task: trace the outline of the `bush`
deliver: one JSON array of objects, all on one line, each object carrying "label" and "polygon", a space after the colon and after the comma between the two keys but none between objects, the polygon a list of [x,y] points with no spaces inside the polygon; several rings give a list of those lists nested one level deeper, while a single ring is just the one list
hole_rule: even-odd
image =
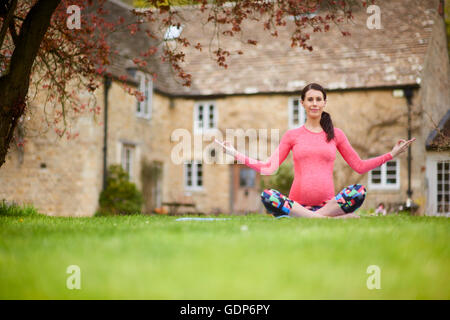
[{"label": "bush", "polygon": [[279,168],[277,174],[270,176],[270,177],[266,184],[262,178],[261,181],[261,189],[271,188],[275,189],[287,196],[288,196],[291,187],[293,182],[294,176],[294,171],[292,162],[284,162]]},{"label": "bush", "polygon": [[8,203],[4,198],[0,204],[0,216],[27,216],[36,215],[40,214],[37,209],[30,205],[27,205],[19,206],[16,202]]},{"label": "bush", "polygon": [[137,188],[135,184],[129,181],[128,175],[120,165],[111,165],[108,170],[107,185],[106,189],[101,192],[99,200],[99,209],[96,213],[96,215],[126,215],[140,213],[143,203],[143,198],[141,193]]}]

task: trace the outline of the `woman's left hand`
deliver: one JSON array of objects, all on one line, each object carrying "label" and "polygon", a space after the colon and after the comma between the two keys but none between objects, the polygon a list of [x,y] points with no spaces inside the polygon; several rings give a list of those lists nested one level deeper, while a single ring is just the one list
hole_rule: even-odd
[{"label": "woman's left hand", "polygon": [[407,150],[410,144],[416,140],[416,138],[412,138],[412,139],[407,141],[402,139],[398,140],[397,144],[393,147],[392,151],[390,152],[393,158],[394,158]]}]

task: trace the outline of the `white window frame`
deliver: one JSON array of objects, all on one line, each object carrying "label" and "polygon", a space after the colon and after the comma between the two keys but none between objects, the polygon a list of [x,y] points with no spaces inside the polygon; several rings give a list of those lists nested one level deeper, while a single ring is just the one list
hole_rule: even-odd
[{"label": "white window frame", "polygon": [[[218,109],[215,101],[200,101],[195,103],[193,115],[194,115],[193,124],[193,128],[194,134],[201,134],[207,132],[213,132],[217,131],[218,127]],[[210,114],[209,109],[210,105],[213,105],[213,120],[214,124],[212,129],[206,126],[210,123],[204,120],[206,119],[209,121]],[[203,105],[203,113],[202,111],[203,118],[203,122],[201,125],[198,119],[199,115],[199,107]]]},{"label": "white window frame", "polygon": [[[129,177],[129,181],[134,181],[134,160],[136,152],[136,146],[132,144],[126,143],[122,143],[121,146],[121,165],[123,169],[127,172]],[[128,170],[126,166],[127,162],[129,164],[129,168]],[[127,160],[127,155],[129,155],[129,157]],[[129,151],[129,153],[126,152]]]},{"label": "white window frame", "polygon": [[142,118],[147,119],[151,119],[152,110],[153,94],[153,85],[152,76],[149,75],[142,72],[137,72],[137,77],[139,80],[139,91],[145,96],[143,101],[137,101],[136,110],[136,116]]},{"label": "white window frame", "polygon": [[[190,191],[203,191],[204,189],[204,166],[201,161],[194,160],[192,161],[185,161],[184,164],[184,182],[185,190]],[[193,165],[192,166],[192,175],[191,173],[192,185],[188,187],[188,170],[187,165],[189,164]],[[202,171],[202,184],[200,185],[197,183],[199,182],[198,177],[198,166],[201,165]]]},{"label": "white window frame", "polygon": [[179,29],[176,25],[172,25],[168,27],[164,35],[164,40],[167,41],[174,40],[180,37],[181,34],[183,30],[183,25],[180,25]]},{"label": "white window frame", "polygon": [[396,182],[395,184],[387,183],[387,163],[385,163],[375,169],[381,168],[381,183],[373,183],[372,180],[372,171],[374,170],[369,171],[368,180],[368,185],[369,189],[374,190],[399,190],[400,188],[400,163],[399,159],[394,159],[387,162],[395,162],[396,164]]},{"label": "white window frame", "polygon": [[437,153],[428,153],[426,161],[426,170],[427,192],[427,205],[425,215],[441,216],[445,216],[450,217],[450,213],[441,213],[437,212],[438,205],[437,200],[437,193],[438,195],[437,186],[437,162],[443,162],[450,161],[450,157],[446,155]]},{"label": "white window frame", "polygon": [[[289,98],[288,107],[288,119],[289,123],[288,125],[290,129],[292,129],[297,128],[305,124],[306,120],[306,112],[304,107],[302,106],[301,101],[301,97],[291,97]],[[294,101],[298,99],[298,106],[299,110],[298,111],[299,117],[298,124],[294,123]]]}]

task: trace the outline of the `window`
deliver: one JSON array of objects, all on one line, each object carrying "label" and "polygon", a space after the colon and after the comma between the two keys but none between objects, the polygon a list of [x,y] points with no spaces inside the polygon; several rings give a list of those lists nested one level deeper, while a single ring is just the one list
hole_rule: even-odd
[{"label": "window", "polygon": [[203,188],[203,170],[202,163],[201,163],[197,161],[186,161],[184,167],[185,165],[185,188],[189,190],[202,190]]},{"label": "window", "polygon": [[134,146],[129,144],[122,144],[121,161],[122,168],[128,173],[129,181],[133,180],[133,166],[134,150]]},{"label": "window", "polygon": [[399,173],[400,169],[398,160],[391,160],[380,166],[374,169],[369,172],[369,188],[374,189],[400,189],[400,183],[399,179],[400,177]]},{"label": "window", "polygon": [[177,39],[180,35],[183,29],[183,27],[181,26],[179,27],[175,25],[172,25],[167,29],[165,34],[164,36],[164,40],[172,40]]},{"label": "window", "polygon": [[289,117],[289,128],[293,129],[301,126],[305,124],[306,119],[306,115],[305,110],[302,106],[300,97],[293,97],[289,99],[289,106],[288,110],[289,114],[288,119]]},{"label": "window", "polygon": [[437,164],[437,200],[437,214],[450,214],[450,161],[438,161]]},{"label": "window", "polygon": [[254,169],[246,168],[241,168],[240,171],[240,187],[254,187],[255,185],[256,171],[252,170]]},{"label": "window", "polygon": [[144,118],[151,119],[152,107],[153,83],[150,75],[139,72],[138,74],[139,86],[139,90],[144,97],[144,101],[137,101],[137,105],[136,116]]},{"label": "window", "polygon": [[200,133],[204,131],[209,130],[217,129],[217,111],[214,102],[200,102],[195,105],[194,116],[194,133]]}]

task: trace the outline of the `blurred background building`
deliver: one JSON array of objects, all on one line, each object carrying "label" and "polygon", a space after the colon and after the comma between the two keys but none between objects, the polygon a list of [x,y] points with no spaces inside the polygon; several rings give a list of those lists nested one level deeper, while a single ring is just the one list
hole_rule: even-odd
[{"label": "blurred background building", "polygon": [[[273,150],[279,142],[270,140],[270,130],[279,130],[280,138],[287,130],[303,125],[306,119],[299,98],[299,91],[310,82],[317,82],[328,90],[327,112],[331,114],[335,127],[342,129],[361,158],[365,159],[390,152],[398,139],[417,138],[409,152],[366,174],[360,175],[352,170],[338,152],[334,169],[335,193],[351,183],[365,184],[369,192],[361,209],[375,208],[382,202],[387,208],[412,207],[414,214],[427,215],[450,214],[450,150],[449,146],[450,126],[449,54],[442,0],[395,0],[380,2],[382,29],[368,29],[367,24],[368,13],[362,8],[354,13],[354,21],[344,27],[352,35],[344,38],[334,25],[328,32],[311,33],[312,52],[289,46],[292,26],[288,24],[275,39],[254,22],[246,22],[243,29],[246,37],[258,40],[257,46],[244,43],[237,37],[224,37],[222,45],[231,51],[242,50],[243,54],[228,57],[228,68],[219,67],[209,51],[186,47],[185,69],[193,75],[191,87],[183,86],[175,77],[169,65],[160,61],[158,54],[148,59],[150,68],[136,68],[129,58],[146,45],[147,38],[119,33],[111,38],[120,55],[110,67],[111,77],[100,90],[95,91],[101,109],[98,119],[106,120],[99,126],[90,115],[81,116],[72,123],[79,136],[74,140],[58,139],[53,131],[27,138],[26,146],[12,146],[6,161],[0,171],[0,199],[32,204],[49,215],[74,216],[92,216],[98,205],[98,197],[104,185],[104,163],[120,163],[145,196],[145,213],[150,213],[168,203],[194,203],[196,212],[239,214],[264,211],[259,197],[262,176],[239,163],[214,163],[221,153],[212,143],[215,137],[226,138],[226,129],[242,129],[242,136],[248,130],[268,129],[267,149]],[[180,35],[208,49],[213,26],[203,25],[204,15],[194,8],[187,7],[179,11],[187,23],[179,30],[168,30],[166,42]],[[179,164],[173,162],[172,153],[179,142],[171,135],[178,129],[186,129],[193,141],[204,145],[200,152],[193,151]],[[117,0],[109,0],[106,5],[112,17],[122,16],[132,21],[131,7]],[[126,93],[118,80],[125,73],[130,75],[128,83],[147,94],[142,103]],[[38,96],[31,104],[36,114],[42,113],[43,97]],[[239,151],[249,154],[249,143]],[[205,163],[205,155],[213,163]],[[154,79],[149,72],[156,72]],[[286,161],[293,161],[290,154]],[[106,158],[102,157],[106,146]]]}]

